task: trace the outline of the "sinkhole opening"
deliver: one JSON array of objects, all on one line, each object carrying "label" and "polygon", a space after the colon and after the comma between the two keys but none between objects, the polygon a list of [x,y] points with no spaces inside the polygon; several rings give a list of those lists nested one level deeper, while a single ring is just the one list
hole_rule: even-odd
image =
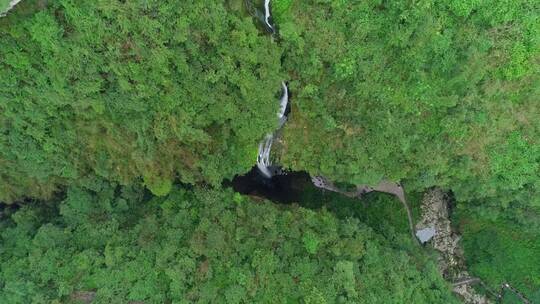
[{"label": "sinkhole opening", "polygon": [[[228,181],[224,184],[231,187],[237,192],[244,195],[248,195],[254,197],[264,198],[275,202],[285,204],[298,203],[302,200],[306,187],[312,186],[310,177],[308,173],[303,171],[297,172],[283,172],[276,174],[269,178],[262,175],[255,165],[250,171],[243,175],[239,175],[233,178],[232,181]],[[277,167],[271,167],[270,170],[281,170]]]},{"label": "sinkhole opening", "polygon": [[414,222],[414,214],[420,214],[420,193],[408,194],[413,201],[412,206],[407,203],[401,185],[389,182],[382,182],[373,188],[366,185],[362,187],[339,183],[331,183],[333,189],[317,186],[311,176],[306,171],[284,171],[278,166],[272,166],[268,167],[272,177],[268,177],[255,165],[250,171],[243,175],[239,175],[230,180],[223,183],[224,187],[232,187],[235,192],[249,196],[257,201],[262,200],[267,200],[280,204],[293,204],[305,208],[316,210],[324,209],[343,219],[348,218],[356,218],[378,232],[385,233],[391,225],[395,232],[410,234],[412,239],[416,241]]}]

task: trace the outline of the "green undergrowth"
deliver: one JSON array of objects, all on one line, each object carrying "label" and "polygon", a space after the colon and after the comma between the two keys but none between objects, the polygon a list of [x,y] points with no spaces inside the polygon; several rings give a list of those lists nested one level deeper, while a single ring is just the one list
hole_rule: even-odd
[{"label": "green undergrowth", "polygon": [[220,184],[222,180],[248,170],[256,158],[258,140],[276,127],[275,113],[279,106],[276,100],[283,77],[279,63],[281,50],[255,27],[252,19],[232,10],[224,1],[82,1],[30,1],[23,2],[6,17],[0,19],[0,122],[0,201],[9,203],[29,197],[47,200],[71,185],[81,186],[100,178],[126,185],[141,185],[141,176],[150,190],[159,195],[166,194],[172,182]]},{"label": "green undergrowth", "polygon": [[[324,208],[341,218],[353,216],[364,222],[378,232],[383,234],[388,230],[392,230],[403,235],[405,239],[410,235],[406,211],[400,201],[392,195],[375,192],[366,195],[361,199],[353,199],[340,194],[329,191],[319,189],[310,184],[306,184],[303,190],[302,198],[299,204],[303,207],[318,209]],[[420,215],[421,193],[412,193],[407,195],[407,201],[412,210],[414,222],[419,221]]]},{"label": "green undergrowth", "polygon": [[5,13],[7,9],[9,6],[10,0],[0,0],[0,14]]},{"label": "green undergrowth", "polygon": [[449,287],[439,275],[432,257],[395,244],[390,230],[384,235],[366,225],[352,214],[341,218],[324,209],[316,211],[300,207],[278,205],[265,201],[254,202],[250,198],[234,194],[231,190],[185,189],[174,187],[167,197],[151,197],[137,189],[105,186],[97,192],[71,188],[60,204],[28,204],[0,221],[0,297],[4,303],[76,303],[84,296],[92,296],[95,303],[127,303],[132,300],[147,303],[455,303]]},{"label": "green undergrowth", "polygon": [[[523,226],[517,226],[514,222],[502,219],[496,220],[487,220],[480,217],[472,217],[460,212],[458,216],[459,228],[463,237],[462,242],[468,267],[472,274],[481,278],[493,289],[498,291],[502,283],[508,283],[528,297],[534,303],[540,303],[540,229],[529,229]],[[506,292],[507,298],[504,303],[523,303],[516,298],[510,292]]]}]

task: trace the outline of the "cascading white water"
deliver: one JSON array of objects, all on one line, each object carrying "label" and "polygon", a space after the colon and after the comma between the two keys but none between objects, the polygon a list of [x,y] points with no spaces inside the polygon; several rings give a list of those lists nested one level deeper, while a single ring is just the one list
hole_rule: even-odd
[{"label": "cascading white water", "polygon": [[273,143],[274,137],[273,139],[273,134],[268,134],[265,138],[259,145],[259,149],[257,161],[257,167],[259,170],[265,177],[270,178],[272,177],[272,173],[269,168],[271,166],[270,157],[270,151]]},{"label": "cascading white water", "polygon": [[281,128],[284,124],[287,119],[287,117],[285,114],[289,99],[289,91],[286,83],[283,80],[282,85],[282,96],[280,100],[280,109],[278,113],[279,123],[279,127],[277,128]]},{"label": "cascading white water", "polygon": [[[259,144],[259,147],[257,161],[257,167],[263,176],[267,178],[271,178],[275,173],[270,169],[271,165],[270,157],[270,153],[273,142],[275,138],[275,133],[271,133],[266,135],[264,140]],[[285,82],[282,82],[282,95],[280,99],[280,106],[279,110],[277,114],[279,121],[278,130],[283,126],[287,119],[286,113],[286,109],[288,104],[289,98],[289,93],[287,85]]]},{"label": "cascading white water", "polygon": [[[275,137],[275,132],[266,135],[263,141],[259,145],[257,161],[257,167],[262,175],[267,178],[270,178],[276,174],[278,170],[273,170],[277,168],[272,166],[270,158],[270,153]],[[287,85],[284,80],[282,83],[282,95],[280,99],[280,107],[277,114],[279,122],[278,123],[278,127],[276,131],[280,129],[285,123],[287,119],[286,112],[289,99],[289,93]],[[266,25],[271,31],[273,33],[275,33],[275,29],[270,21],[271,15],[270,0],[264,0],[264,21]]]},{"label": "cascading white water", "polygon": [[266,0],[264,1],[264,5],[265,13],[264,20],[266,24],[273,34],[275,31],[275,30],[273,26],[270,22],[271,13],[270,6],[270,0]]}]

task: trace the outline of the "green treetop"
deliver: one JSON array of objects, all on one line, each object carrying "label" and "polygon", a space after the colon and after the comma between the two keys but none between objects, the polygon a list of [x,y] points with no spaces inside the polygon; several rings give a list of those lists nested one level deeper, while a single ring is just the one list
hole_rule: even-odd
[{"label": "green treetop", "polygon": [[355,219],[338,219],[329,212],[277,206],[268,202],[257,202],[237,196],[231,191],[197,189],[190,191],[174,188],[167,197],[145,200],[136,188],[119,188],[104,186],[96,192],[70,188],[66,199],[60,203],[59,212],[49,209],[43,204],[25,207],[0,222],[0,298],[6,303],[68,303],[90,297],[94,303],[127,303],[134,300],[149,303],[382,303],[456,303],[448,285],[443,281],[432,259],[421,253],[413,255],[406,249],[394,247],[389,241]]},{"label": "green treetop", "polygon": [[286,11],[279,10],[279,30],[284,51],[283,65],[290,75],[293,108],[285,133],[281,155],[282,163],[294,169],[301,169],[336,180],[355,184],[376,183],[382,179],[407,180],[408,190],[423,189],[436,185],[452,189],[459,200],[485,199],[507,204],[512,201],[521,201],[530,206],[540,206],[540,113],[539,48],[540,26],[536,1],[395,1],[312,1],[278,1],[289,5]]},{"label": "green treetop", "polygon": [[221,1],[154,1],[132,2],[88,1],[82,2],[52,1],[45,8],[22,17],[17,10],[0,21],[0,135],[0,201],[9,201],[26,196],[48,197],[59,185],[89,183],[97,176],[129,185],[142,176],[146,185],[157,194],[166,193],[171,180],[178,176],[184,182],[200,182],[219,183],[222,179],[247,170],[255,160],[258,141],[277,124],[274,118],[278,108],[275,94],[279,93],[280,84],[279,65],[280,51],[270,38],[260,34],[250,17],[231,13]]}]

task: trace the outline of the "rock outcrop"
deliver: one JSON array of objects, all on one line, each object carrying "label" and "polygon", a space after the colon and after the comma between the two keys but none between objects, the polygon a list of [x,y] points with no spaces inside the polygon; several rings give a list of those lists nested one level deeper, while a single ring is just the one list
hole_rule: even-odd
[{"label": "rock outcrop", "polygon": [[471,286],[481,281],[476,278],[472,278],[467,271],[463,251],[459,244],[460,236],[452,229],[451,222],[449,218],[449,197],[440,189],[433,189],[426,192],[423,198],[421,207],[422,213],[422,219],[416,226],[418,232],[423,231],[434,230],[434,234],[430,239],[426,240],[433,248],[440,252],[438,260],[438,266],[441,273],[446,280],[451,282],[455,285],[453,291],[463,299],[464,303],[473,304],[484,304],[491,303],[488,298],[477,293]]}]

